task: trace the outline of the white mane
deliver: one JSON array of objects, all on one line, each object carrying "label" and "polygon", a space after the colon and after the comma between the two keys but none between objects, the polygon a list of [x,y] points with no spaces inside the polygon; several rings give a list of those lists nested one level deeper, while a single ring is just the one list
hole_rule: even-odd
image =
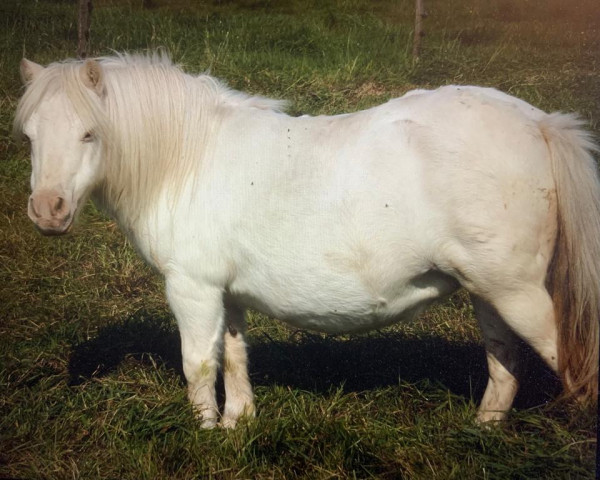
[{"label": "white mane", "polygon": [[118,211],[132,222],[148,208],[168,181],[174,200],[184,181],[201,168],[212,137],[218,128],[224,107],[252,108],[280,111],[285,107],[285,102],[247,95],[230,89],[208,74],[195,76],[184,73],[166,54],[155,53],[150,55],[136,55],[122,54],[97,59],[103,69],[106,94],[102,100],[82,83],[79,73],[82,62],[73,60],[49,65],[28,89],[19,104],[15,120],[15,132],[19,134],[25,122],[44,98],[59,92],[66,92],[85,126],[101,139],[104,150],[105,181],[96,188],[95,195],[113,212]]}]

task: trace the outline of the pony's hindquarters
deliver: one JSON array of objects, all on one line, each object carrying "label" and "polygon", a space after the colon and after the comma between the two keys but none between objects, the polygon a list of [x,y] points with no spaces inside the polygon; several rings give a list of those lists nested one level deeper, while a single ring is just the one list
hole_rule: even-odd
[{"label": "pony's hindquarters", "polygon": [[[488,359],[489,380],[478,415],[480,421],[501,419],[510,407],[516,392],[520,366],[518,337],[530,344],[551,368],[561,376],[567,393],[587,402],[597,402],[598,356],[598,324],[600,316],[600,185],[591,151],[595,147],[573,117],[555,114],[539,120],[539,127],[547,147],[554,184],[554,192],[548,192],[549,215],[540,218],[548,224],[546,235],[538,236],[543,230],[532,224],[532,239],[540,241],[540,248],[528,255],[527,239],[516,235],[511,247],[515,256],[509,260],[502,248],[496,250],[499,262],[483,262],[481,270],[470,279],[478,320],[481,327]],[[553,250],[548,250],[549,232],[554,232]]]},{"label": "pony's hindquarters", "polygon": [[428,183],[431,199],[444,199],[437,202],[447,233],[440,242],[436,263],[442,270],[458,279],[473,297],[488,357],[489,380],[478,415],[480,421],[496,420],[504,417],[511,405],[517,389],[519,373],[519,338],[531,345],[550,367],[562,377],[567,391],[585,400],[597,401],[598,349],[598,331],[600,315],[600,185],[594,160],[590,153],[595,147],[581,126],[572,116],[557,114],[548,115],[519,103],[511,104],[511,98],[498,93],[481,100],[465,93],[463,102],[472,104],[471,110],[456,109],[455,123],[462,127],[449,127],[454,134],[438,141],[436,150],[447,152],[440,160],[432,160]]}]

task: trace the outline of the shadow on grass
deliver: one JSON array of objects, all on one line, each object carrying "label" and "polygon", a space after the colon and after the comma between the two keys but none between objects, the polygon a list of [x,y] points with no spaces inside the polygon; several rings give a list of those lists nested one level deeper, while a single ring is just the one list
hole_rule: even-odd
[{"label": "shadow on grass", "polygon": [[[264,335],[250,340],[250,373],[253,385],[287,385],[294,388],[321,393],[326,393],[340,386],[347,392],[356,392],[397,385],[401,382],[427,382],[440,385],[457,395],[479,402],[487,382],[487,371],[484,348],[479,344],[451,342],[441,337],[425,336],[418,338],[401,333],[384,331],[345,339],[315,335],[303,332],[292,335],[290,341],[274,340]],[[71,385],[81,384],[93,377],[101,377],[115,371],[126,358],[134,358],[143,363],[152,364],[149,357],[177,373],[184,383],[179,334],[169,318],[154,317],[142,312],[122,322],[103,327],[94,338],[75,346],[69,365]],[[559,382],[532,351],[526,351],[521,386],[515,404],[517,408],[527,408],[542,404],[552,399],[560,390]]]},{"label": "shadow on grass", "polygon": [[157,362],[162,362],[166,367],[175,371],[183,379],[183,374],[179,333],[171,322],[169,317],[153,316],[145,312],[140,312],[123,321],[100,328],[94,337],[75,346],[69,362],[70,385],[79,385],[92,378],[100,378],[115,371],[126,358],[133,358],[143,363],[151,365],[150,356]]},{"label": "shadow on grass", "polygon": [[[273,341],[253,343],[250,350],[250,370],[254,385],[289,385],[295,388],[325,393],[338,386],[349,392],[356,392],[397,385],[401,382],[418,383],[423,381],[446,388],[455,394],[479,402],[487,384],[487,369],[484,347],[477,343],[463,343],[453,342],[437,336],[422,336],[418,338],[400,333],[383,331],[343,340],[334,337],[322,338],[316,335],[302,334],[302,340],[295,342]],[[531,349],[525,347],[523,373],[520,390],[515,402],[516,408],[528,408],[543,404],[555,397],[560,390],[560,382]]]}]

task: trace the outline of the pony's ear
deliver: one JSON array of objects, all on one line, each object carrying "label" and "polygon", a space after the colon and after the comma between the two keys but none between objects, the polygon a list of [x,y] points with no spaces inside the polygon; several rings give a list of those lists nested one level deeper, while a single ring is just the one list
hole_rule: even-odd
[{"label": "pony's ear", "polygon": [[40,65],[25,58],[23,58],[20,63],[20,73],[22,81],[26,85],[32,82],[35,77],[45,68]]},{"label": "pony's ear", "polygon": [[87,59],[81,68],[80,73],[81,78],[85,86],[96,92],[99,96],[103,96],[104,92],[104,73],[100,63],[95,60]]}]

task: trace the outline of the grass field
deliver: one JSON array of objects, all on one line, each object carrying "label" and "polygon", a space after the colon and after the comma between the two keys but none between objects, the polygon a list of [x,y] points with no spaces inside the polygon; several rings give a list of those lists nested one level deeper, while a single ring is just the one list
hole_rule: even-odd
[{"label": "grass field", "polygon": [[[11,122],[21,89],[17,63],[23,55],[41,64],[75,55],[77,37],[76,2],[57,0],[4,0],[0,5],[0,341],[0,478],[34,479],[369,478],[466,479],[594,478],[597,415],[569,404],[552,401],[558,390],[557,380],[531,355],[529,376],[506,423],[488,430],[474,424],[475,411],[487,378],[483,348],[466,294],[459,293],[413,322],[363,336],[332,337],[293,330],[256,313],[250,313],[251,373],[257,396],[258,418],[234,431],[200,430],[185,396],[178,333],[164,300],[162,280],[141,262],[113,223],[89,205],[72,235],[59,239],[41,237],[27,218],[28,152],[11,141]],[[578,111],[596,134],[600,133],[600,14],[596,0],[569,2],[558,0],[427,0],[426,35],[420,62],[411,59],[413,0],[215,0],[211,1],[155,0],[145,9],[141,0],[94,0],[92,55],[165,47],[189,72],[209,71],[235,88],[291,101],[290,113],[331,114],[364,108],[414,89],[452,83],[491,85],[548,110]]]}]

